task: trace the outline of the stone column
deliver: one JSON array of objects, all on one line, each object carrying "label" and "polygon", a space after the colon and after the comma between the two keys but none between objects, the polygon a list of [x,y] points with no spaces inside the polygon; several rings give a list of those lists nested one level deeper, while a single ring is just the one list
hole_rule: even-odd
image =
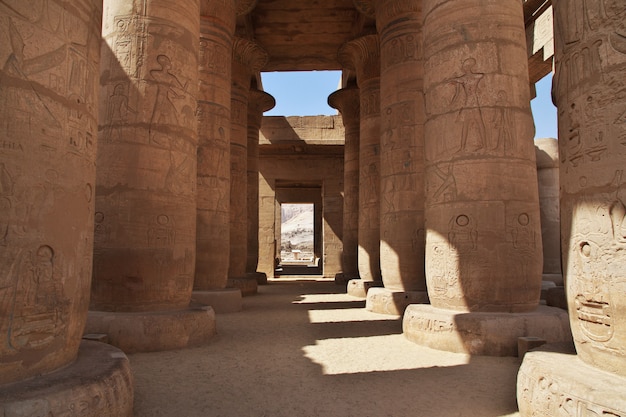
[{"label": "stone column", "polygon": [[553,138],[535,139],[535,146],[537,162],[538,190],[539,194],[543,251],[543,278],[544,284],[552,282],[557,285],[562,285],[563,281],[561,268],[559,196],[559,167],[558,140]]},{"label": "stone column", "polygon": [[355,2],[363,12],[374,11],[381,44],[381,76],[380,80],[381,96],[381,166],[380,261],[384,288],[378,288],[368,292],[366,308],[375,312],[401,315],[409,304],[428,302],[424,269],[424,118],[425,120],[423,90],[422,0],[372,0],[371,4],[363,9],[364,1]]},{"label": "stone column", "polygon": [[144,0],[139,8],[134,2],[106,0],[102,35],[106,43],[100,79],[101,110],[96,197],[94,269],[88,332],[108,334],[110,343],[128,352],[172,349],[205,343],[215,332],[214,311],[210,308],[189,308],[194,276],[196,244],[196,167],[197,138],[195,113],[198,87],[197,46],[199,35],[199,12],[197,0],[188,0],[171,5],[154,0]]},{"label": "stone column", "polygon": [[359,275],[358,268],[358,222],[359,200],[359,145],[360,123],[360,102],[359,89],[355,86],[350,86],[335,92],[329,96],[328,101],[330,106],[340,111],[345,129],[344,165],[343,214],[343,228],[342,232],[343,238],[342,273],[335,277],[337,283],[344,284],[353,279],[358,279]]},{"label": "stone column", "polygon": [[554,2],[556,71],[553,87],[553,97],[558,108],[561,199],[561,243],[570,319],[577,355],[567,354],[572,352],[533,352],[524,359],[518,382],[518,399],[521,416],[547,414],[561,406],[557,401],[567,399],[563,407],[573,415],[626,415],[626,278],[626,171],[626,115],[624,103],[626,95],[626,9],[623,1],[582,2],[562,0]]},{"label": "stone column", "polygon": [[440,349],[488,355],[516,355],[518,336],[536,336],[552,342],[567,339],[567,320],[561,309],[538,306],[541,285],[542,251],[532,117],[529,103],[528,74],[522,4],[517,0],[505,0],[487,3],[477,0],[428,0],[423,3],[426,124],[425,129],[426,181],[426,269],[430,306],[412,304],[405,312],[403,324],[405,335],[415,342]]},{"label": "stone column", "polygon": [[229,284],[234,287],[239,288],[244,296],[257,293],[257,282],[256,277],[248,277],[246,273],[247,251],[247,225],[248,221],[247,198],[248,187],[247,164],[248,153],[247,149],[248,139],[248,105],[252,76],[262,68],[268,61],[268,54],[256,42],[243,38],[235,37],[233,46],[232,67],[231,116],[231,138],[230,142],[231,164],[230,176],[231,180],[230,189],[230,245]]},{"label": "stone column", "polygon": [[197,238],[196,267],[192,299],[198,303],[210,305],[219,313],[240,311],[242,307],[241,293],[239,289],[227,287],[229,257],[230,227],[229,223],[230,203],[230,148],[231,68],[232,47],[237,13],[235,0],[231,0],[220,4],[213,2],[202,2],[200,14],[199,72],[198,125],[199,144],[197,157],[198,169]]},{"label": "stone column", "polygon": [[[102,1],[76,0],[72,8],[56,2],[1,2],[0,7],[0,55],[3,59],[0,69],[0,335],[0,415],[22,415],[23,403],[48,404],[44,414],[60,414],[68,401],[87,397],[89,390],[100,389],[103,394],[117,398],[106,407],[95,405],[90,409],[97,415],[129,415],[132,411],[132,387],[128,362],[119,350],[92,342],[80,342],[87,317],[92,266],[94,201],[98,108],[97,85],[99,74]],[[77,374],[87,355],[94,363],[93,382],[83,381]],[[108,388],[96,381],[106,378],[120,385]],[[55,386],[55,381],[66,380],[64,387]],[[114,360],[109,356],[113,352],[120,356]]]},{"label": "stone column", "polygon": [[259,259],[259,133],[264,112],[272,109],[275,105],[275,100],[270,94],[253,88],[250,92],[248,106],[248,110],[247,173],[247,184],[248,188],[247,199],[247,214],[248,218],[247,227],[247,251],[246,274],[250,277],[254,277],[258,284],[267,284],[267,277],[266,273],[257,271]]},{"label": "stone column", "polygon": [[340,62],[343,66],[356,72],[358,86],[360,90],[360,130],[359,163],[358,264],[360,279],[348,281],[348,293],[356,296],[365,297],[369,288],[373,286],[382,286],[380,267],[380,224],[379,220],[380,208],[379,192],[380,188],[380,45],[378,35],[366,35],[348,42],[341,47],[338,57]]}]

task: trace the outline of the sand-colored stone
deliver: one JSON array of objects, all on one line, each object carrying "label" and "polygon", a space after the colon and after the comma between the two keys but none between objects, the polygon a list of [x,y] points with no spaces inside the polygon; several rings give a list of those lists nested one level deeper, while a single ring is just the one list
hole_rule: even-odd
[{"label": "sand-colored stone", "polygon": [[626,186],[625,159],[626,115],[623,102],[626,92],[626,42],[623,35],[626,10],[621,2],[602,2],[602,6],[590,7],[583,15],[581,3],[563,1],[555,4],[556,72],[554,84],[554,97],[559,110],[559,146],[561,166],[561,228],[563,264],[572,329],[578,355],[586,363],[626,378],[626,280],[623,275],[626,268]]},{"label": "sand-colored stone", "polygon": [[343,284],[352,279],[358,278],[358,223],[359,201],[359,152],[360,120],[360,100],[359,89],[353,85],[339,90],[329,96],[328,102],[331,107],[338,109],[341,114],[345,130],[344,159],[343,206],[343,220],[342,241],[343,245],[342,262],[342,273],[336,276],[336,281]]},{"label": "sand-colored stone", "polygon": [[248,112],[248,141],[247,150],[248,154],[247,165],[247,185],[248,189],[247,198],[247,214],[248,218],[247,227],[247,251],[246,272],[249,277],[254,277],[259,285],[263,285],[267,283],[267,275],[263,272],[257,271],[259,260],[259,141],[260,129],[264,112],[272,109],[275,105],[275,99],[269,94],[254,88],[249,91]]},{"label": "sand-colored stone", "polygon": [[[236,287],[241,289],[244,296],[257,287],[256,277],[246,277],[246,266],[248,254],[247,248],[248,212],[247,206],[248,178],[247,166],[248,156],[248,105],[252,76],[264,66],[269,58],[266,51],[255,42],[244,38],[235,37],[233,46],[231,104],[230,171],[230,243],[229,270],[228,274],[230,284],[237,283]],[[246,279],[254,280],[254,284],[246,285],[241,282]]]},{"label": "sand-colored stone", "polygon": [[223,288],[225,289],[217,290],[201,291],[197,290],[193,291],[191,301],[195,304],[210,306],[217,314],[239,312],[242,308],[242,291],[238,288]]},{"label": "sand-colored stone", "polygon": [[452,352],[467,353],[474,355],[501,356],[517,356],[518,338],[528,336],[543,338],[549,343],[553,343],[571,340],[567,314],[562,309],[540,306],[531,312],[515,313],[489,312],[462,312],[446,309],[435,308],[428,305],[413,304],[407,307],[403,319],[403,333],[408,339],[423,346]]},{"label": "sand-colored stone", "polygon": [[98,124],[98,108],[97,81],[99,77],[101,2],[89,0],[76,0],[73,8],[57,2],[1,2],[0,7],[0,337],[0,384],[16,382],[67,366],[76,358],[88,307],[93,245],[95,170]]},{"label": "sand-colored stone", "polygon": [[348,281],[346,290],[347,294],[356,297],[362,298],[366,298],[370,288],[382,287],[383,285],[382,281],[370,281],[359,279],[354,279]]},{"label": "sand-colored stone", "polygon": [[196,266],[194,284],[194,290],[206,291],[223,289],[227,286],[230,249],[230,167],[232,48],[236,18],[236,1],[230,0],[221,3],[201,1],[201,10],[199,52],[199,77],[198,122],[199,143],[198,147],[197,210]]},{"label": "sand-colored stone", "polygon": [[402,316],[406,308],[412,304],[428,304],[428,295],[426,291],[394,291],[387,288],[380,288],[372,287],[367,291],[366,306],[366,310],[376,313]]},{"label": "sand-colored stone", "polygon": [[120,350],[107,344],[90,341],[82,341],[79,346],[77,359],[67,366],[49,374],[0,388],[0,413],[7,417],[59,416],[76,417],[133,417],[134,390],[132,373],[127,356]]},{"label": "sand-colored stone", "polygon": [[357,82],[360,93],[360,124],[359,147],[359,175],[358,264],[360,279],[367,281],[381,281],[380,262],[380,121],[380,43],[378,35],[365,35],[350,41],[343,45],[339,51],[338,56],[339,61],[347,68],[357,73]]},{"label": "sand-colored stone", "polygon": [[534,140],[536,153],[539,200],[540,204],[541,228],[543,247],[543,280],[554,281],[559,279],[553,275],[562,276],[561,262],[559,186],[559,166],[558,143],[557,139],[551,138],[544,138]]}]

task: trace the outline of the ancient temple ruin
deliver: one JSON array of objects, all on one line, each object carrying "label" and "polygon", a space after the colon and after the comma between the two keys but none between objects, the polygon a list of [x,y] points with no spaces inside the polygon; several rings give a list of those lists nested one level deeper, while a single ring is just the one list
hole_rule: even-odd
[{"label": "ancient temple ruin", "polygon": [[[280,206],[284,203],[314,203],[314,263],[320,275],[344,286],[348,294],[366,299],[366,309],[378,314],[402,316],[403,335],[410,341],[439,350],[489,356],[517,356],[528,343],[548,344],[525,355],[516,385],[521,416],[626,416],[626,71],[626,2],[622,0],[218,0],[1,0],[0,5],[0,325],[0,414],[6,416],[132,416],[133,380],[126,353],[181,349],[211,343],[221,313],[241,311],[243,297],[256,295],[273,277],[280,251]],[[261,71],[341,70],[341,85],[327,99],[338,115],[311,117],[263,117],[276,101],[263,87]],[[554,70],[553,100],[558,109],[559,138],[533,142],[534,131],[530,103],[536,82]]]}]

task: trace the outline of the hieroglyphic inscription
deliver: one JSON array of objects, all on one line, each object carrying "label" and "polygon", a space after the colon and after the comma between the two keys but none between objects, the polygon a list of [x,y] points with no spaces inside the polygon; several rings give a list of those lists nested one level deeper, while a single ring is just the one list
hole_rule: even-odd
[{"label": "hieroglyphic inscription", "polygon": [[485,74],[474,71],[477,64],[475,58],[468,58],[463,61],[462,68],[463,74],[448,81],[455,86],[455,93],[451,100],[451,106],[460,107],[456,120],[462,126],[461,135],[460,147],[459,151],[470,152],[486,149],[487,145],[487,136],[483,114],[479,98],[479,85]]}]

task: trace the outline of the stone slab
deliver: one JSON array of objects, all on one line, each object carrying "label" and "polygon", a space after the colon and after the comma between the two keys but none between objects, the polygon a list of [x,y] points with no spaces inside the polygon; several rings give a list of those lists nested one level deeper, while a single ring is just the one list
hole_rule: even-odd
[{"label": "stone slab", "polygon": [[553,343],[572,340],[567,312],[557,308],[540,306],[532,312],[524,313],[476,313],[439,309],[426,305],[413,304],[407,307],[403,319],[403,331],[406,338],[418,344],[440,350],[476,355],[495,356],[517,356],[518,338],[528,336],[543,338],[549,343]]},{"label": "stone slab", "polygon": [[238,312],[242,310],[242,296],[241,291],[237,288],[226,288],[224,289],[206,291],[193,291],[191,299],[193,303],[211,306],[217,314]]},{"label": "stone slab", "polygon": [[576,356],[573,345],[559,345],[547,345],[526,354],[518,374],[517,387],[517,398],[520,417],[589,416],[626,416],[626,378],[597,369],[583,362]]},{"label": "stone slab", "polygon": [[523,358],[526,353],[533,349],[535,349],[545,344],[546,344],[546,340],[541,338],[529,336],[527,337],[522,337],[518,338],[518,357]]},{"label": "stone slab", "polygon": [[82,341],[78,353],[77,359],[70,365],[52,373],[0,387],[0,415],[7,417],[57,416],[72,417],[76,416],[93,417],[132,417],[134,394],[132,375],[128,359],[122,351],[110,345],[92,341]]},{"label": "stone slab", "polygon": [[347,294],[356,297],[362,298],[366,298],[369,289],[373,287],[382,287],[383,285],[382,281],[367,281],[359,279],[354,279],[347,282]]},{"label": "stone slab", "polygon": [[374,287],[369,289],[367,293],[366,304],[365,308],[369,311],[380,314],[395,315],[403,315],[406,308],[412,304],[427,304],[429,301],[428,295],[426,291],[394,291],[384,288],[378,288]]},{"label": "stone slab", "polygon": [[161,351],[179,349],[202,345],[208,342],[216,332],[215,311],[209,306],[192,306],[187,309],[181,310],[149,312],[111,312],[89,311],[85,333],[99,333],[108,335],[110,344],[116,346],[127,353]]},{"label": "stone slab", "polygon": [[258,283],[256,278],[244,277],[240,277],[238,278],[229,278],[227,282],[227,287],[239,289],[243,297],[254,295],[258,293]]},{"label": "stone slab", "polygon": [[255,272],[249,272],[247,273],[247,277],[256,280],[258,285],[266,285],[268,282],[267,274],[263,272],[257,272],[259,271]]}]

